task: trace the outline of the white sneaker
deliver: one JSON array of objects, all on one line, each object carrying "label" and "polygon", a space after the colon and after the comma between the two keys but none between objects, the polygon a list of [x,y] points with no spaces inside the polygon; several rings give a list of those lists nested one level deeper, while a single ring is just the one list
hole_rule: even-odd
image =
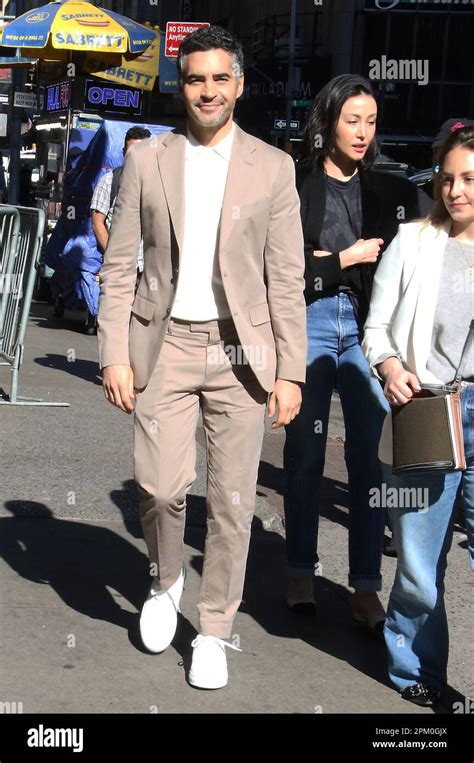
[{"label": "white sneaker", "polygon": [[140,633],[143,644],[150,652],[159,653],[165,650],[170,644],[175,634],[177,625],[177,615],[186,575],[185,567],[183,566],[180,576],[167,591],[162,591],[156,583],[152,584],[146,600],[143,606],[140,618]]},{"label": "white sneaker", "polygon": [[192,641],[193,653],[192,662],[188,678],[190,684],[198,688],[211,689],[216,689],[221,688],[227,685],[228,679],[227,663],[225,652],[225,647],[229,647],[237,651],[241,651],[241,649],[218,638],[213,636],[205,636],[200,634]]}]

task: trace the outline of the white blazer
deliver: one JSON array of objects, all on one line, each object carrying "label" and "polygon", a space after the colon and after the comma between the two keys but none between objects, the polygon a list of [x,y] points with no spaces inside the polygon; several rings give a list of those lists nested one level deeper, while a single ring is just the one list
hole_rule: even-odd
[{"label": "white blazer", "polygon": [[[375,275],[374,284],[368,317],[364,328],[365,332],[362,348],[375,375],[379,376],[375,367],[387,353],[399,356],[406,370],[416,374],[422,383],[443,383],[426,368],[431,350],[431,342],[445,247],[447,242],[451,225],[450,221],[442,228],[415,222],[400,225],[398,233],[384,254]],[[379,450],[380,461],[391,464],[393,460],[391,413],[384,421]]]}]

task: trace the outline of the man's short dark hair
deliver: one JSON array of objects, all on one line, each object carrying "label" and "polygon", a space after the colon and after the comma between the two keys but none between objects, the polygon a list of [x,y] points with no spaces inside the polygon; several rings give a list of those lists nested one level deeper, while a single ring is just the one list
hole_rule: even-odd
[{"label": "man's short dark hair", "polygon": [[134,126],[127,131],[124,141],[124,146],[130,140],[142,140],[151,137],[151,133],[148,129],[137,126]]},{"label": "man's short dark hair", "polygon": [[184,58],[188,55],[195,52],[206,51],[220,49],[224,50],[233,55],[234,61],[238,68],[236,75],[238,77],[243,74],[244,68],[244,59],[242,46],[238,39],[232,34],[220,26],[212,25],[209,27],[199,29],[185,37],[180,46],[178,52],[177,63],[180,81],[182,81],[184,76]]}]

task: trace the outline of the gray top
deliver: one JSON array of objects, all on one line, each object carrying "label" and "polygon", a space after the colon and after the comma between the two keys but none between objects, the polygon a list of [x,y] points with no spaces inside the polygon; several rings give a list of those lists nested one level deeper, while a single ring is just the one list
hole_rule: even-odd
[{"label": "gray top", "polygon": [[[353,245],[362,236],[362,216],[360,182],[359,172],[346,182],[326,175],[326,201],[324,221],[319,240],[319,248],[332,253],[342,251]],[[356,302],[362,288],[360,266],[352,266],[341,271],[339,290],[352,295]]]},{"label": "gray top", "polygon": [[343,181],[326,175],[326,204],[324,222],[320,236],[320,249],[332,252],[339,252],[351,246],[361,237],[362,223],[362,218],[360,184],[360,178],[357,172],[349,181]]},{"label": "gray top", "polygon": [[[453,381],[469,329],[470,322],[474,315],[474,246],[463,242],[462,246],[453,239],[448,239],[444,254],[438,297],[434,320],[431,353],[426,367],[444,383]],[[474,353],[471,349],[463,376],[465,380],[474,381]],[[469,265],[473,268],[473,272],[469,274]]]}]

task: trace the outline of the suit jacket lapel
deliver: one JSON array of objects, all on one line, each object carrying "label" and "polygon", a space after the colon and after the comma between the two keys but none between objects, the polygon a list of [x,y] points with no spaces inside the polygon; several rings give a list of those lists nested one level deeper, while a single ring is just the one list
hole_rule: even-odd
[{"label": "suit jacket lapel", "polygon": [[224,195],[220,223],[219,246],[219,254],[223,251],[234,226],[240,215],[240,211],[249,197],[249,191],[255,184],[255,177],[253,171],[255,146],[252,140],[236,124]]},{"label": "suit jacket lapel", "polygon": [[185,202],[184,183],[185,153],[186,139],[184,135],[172,132],[163,140],[162,149],[158,151],[157,156],[158,167],[161,176],[174,231],[180,252],[182,251],[184,230],[184,206]]}]

